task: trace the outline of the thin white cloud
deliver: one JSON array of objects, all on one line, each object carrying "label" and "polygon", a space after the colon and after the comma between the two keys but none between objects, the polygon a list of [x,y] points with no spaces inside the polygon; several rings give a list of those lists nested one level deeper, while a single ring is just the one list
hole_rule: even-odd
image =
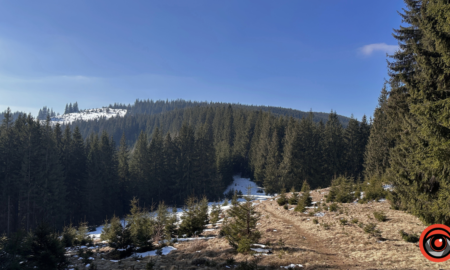
[{"label": "thin white cloud", "polygon": [[398,45],[389,45],[385,43],[375,43],[377,44],[372,44],[366,45],[360,48],[359,49],[359,53],[366,56],[369,56],[376,51],[380,51],[391,54],[398,50]]}]

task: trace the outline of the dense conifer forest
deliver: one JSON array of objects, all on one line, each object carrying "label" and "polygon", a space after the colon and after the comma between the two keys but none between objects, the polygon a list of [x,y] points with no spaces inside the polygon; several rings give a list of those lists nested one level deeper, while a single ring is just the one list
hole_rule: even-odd
[{"label": "dense conifer forest", "polygon": [[450,3],[442,0],[427,1],[419,0],[405,0],[406,7],[400,15],[405,25],[394,31],[394,36],[398,41],[400,49],[390,57],[388,68],[389,80],[381,93],[378,106],[374,115],[373,126],[367,147],[365,173],[367,178],[381,178],[382,182],[394,184],[394,189],[390,201],[394,208],[407,211],[419,217],[427,224],[438,223],[450,225],[449,193],[450,157],[449,153],[450,129],[450,92],[449,88],[450,82],[450,25],[448,19],[450,15]]},{"label": "dense conifer forest", "polygon": [[[2,168],[0,172],[2,191],[0,198],[0,231],[10,232],[20,228],[31,229],[44,219],[59,229],[65,224],[86,221],[92,224],[98,224],[113,215],[122,216],[129,211],[129,201],[134,197],[138,197],[142,205],[148,207],[162,201],[170,205],[181,205],[190,196],[200,197],[205,195],[211,200],[218,200],[226,187],[232,182],[232,175],[239,174],[254,179],[257,183],[265,185],[268,193],[278,192],[282,188],[300,188],[305,179],[314,187],[328,186],[334,175],[346,174],[357,178],[362,174],[363,155],[370,128],[365,118],[360,122],[352,118],[345,129],[336,113],[330,113],[326,123],[320,121],[316,123],[312,112],[300,120],[257,110],[214,105],[179,109],[156,115],[138,115],[96,122],[110,124],[99,134],[82,123],[67,127],[51,126],[49,121],[37,121],[29,115],[22,115],[13,122],[11,113],[7,112],[0,130],[0,143]],[[114,136],[120,136],[118,144]],[[83,133],[89,133],[84,140]],[[136,135],[136,141],[130,138]]]},{"label": "dense conifer forest", "polygon": [[[164,201],[168,205],[181,205],[188,197],[205,195],[211,200],[218,200],[234,174],[241,174],[264,186],[267,193],[272,194],[284,189],[299,189],[305,181],[313,188],[330,186],[332,179],[336,189],[343,183],[350,186],[359,179],[370,185],[376,183],[393,184],[393,189],[388,198],[394,208],[409,212],[421,218],[426,224],[439,223],[450,225],[449,190],[450,104],[449,100],[450,40],[450,5],[445,1],[404,0],[407,7],[401,14],[405,25],[393,32],[401,48],[389,58],[389,79],[383,87],[373,121],[350,119],[346,120],[332,111],[324,120],[324,114],[306,113],[282,108],[199,102],[173,101],[138,101],[133,105],[114,104],[109,107],[128,109],[128,114],[123,118],[74,123],[68,127],[51,126],[49,120],[40,122],[24,114],[5,112],[0,129],[0,232],[12,232],[20,228],[31,229],[44,219],[57,229],[71,222],[87,221],[92,224],[98,224],[114,215],[121,216],[128,212],[130,199],[136,196],[145,207]],[[67,112],[75,110],[68,105]]]}]

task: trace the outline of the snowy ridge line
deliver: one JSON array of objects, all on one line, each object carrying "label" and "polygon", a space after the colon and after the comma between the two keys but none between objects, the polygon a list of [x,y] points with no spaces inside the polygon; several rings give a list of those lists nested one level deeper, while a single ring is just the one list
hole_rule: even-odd
[{"label": "snowy ridge line", "polygon": [[[79,112],[60,115],[50,118],[52,126],[58,123],[62,125],[65,124],[70,124],[76,121],[84,121],[97,120],[103,118],[108,119],[114,117],[124,117],[128,111],[125,109],[115,109],[104,107],[105,108],[88,109],[79,111]],[[46,120],[41,120],[44,122]]]}]

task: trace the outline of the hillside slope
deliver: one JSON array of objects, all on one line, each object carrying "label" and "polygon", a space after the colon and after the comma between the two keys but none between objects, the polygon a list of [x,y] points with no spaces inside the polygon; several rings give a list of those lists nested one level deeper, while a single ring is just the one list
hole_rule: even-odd
[{"label": "hillside slope", "polygon": [[[257,226],[262,235],[258,245],[254,245],[252,254],[236,254],[226,240],[219,236],[221,225],[220,221],[216,226],[211,225],[197,238],[181,240],[164,249],[166,253],[162,256],[157,256],[154,251],[145,253],[141,258],[137,257],[120,260],[110,260],[108,256],[111,249],[97,240],[98,247],[95,263],[99,269],[143,269],[150,260],[155,263],[155,269],[231,269],[242,263],[255,263],[264,269],[278,269],[289,266],[301,269],[435,269],[438,265],[432,263],[423,257],[417,244],[403,241],[398,232],[399,230],[419,234],[426,228],[415,216],[399,211],[390,209],[389,204],[385,201],[363,204],[351,203],[339,204],[338,211],[332,212],[325,209],[324,200],[330,189],[320,189],[311,191],[312,200],[317,202],[318,207],[308,209],[310,213],[299,213],[279,206],[275,201],[276,197],[254,201],[258,211],[262,214]],[[381,231],[381,236],[371,236],[360,227],[372,223]],[[384,211],[388,219],[384,222],[377,221],[373,215],[373,211]],[[75,255],[69,258],[74,266],[84,267]],[[450,262],[440,263],[438,269],[446,269],[450,267]],[[345,218],[346,222],[339,222]]]}]

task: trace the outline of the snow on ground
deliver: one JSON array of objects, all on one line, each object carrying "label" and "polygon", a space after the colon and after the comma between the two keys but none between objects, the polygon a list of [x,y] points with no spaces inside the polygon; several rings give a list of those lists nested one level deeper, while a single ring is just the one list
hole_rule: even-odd
[{"label": "snow on ground", "polygon": [[96,120],[102,118],[120,117],[124,117],[128,110],[124,109],[100,108],[96,109],[91,109],[83,110],[79,112],[60,115],[51,118],[51,124],[56,126],[56,123],[63,124],[70,124],[75,121],[80,120],[87,121],[92,120]]},{"label": "snow on ground", "polygon": [[[254,182],[247,178],[242,178],[239,176],[234,176],[233,178],[234,180],[232,184],[228,186],[224,193],[225,194],[229,192],[231,190],[241,191],[243,195],[248,195],[248,187],[251,187],[251,191],[249,196],[250,196],[255,200],[266,200],[267,198],[271,198],[271,196],[266,196],[262,187],[258,187]],[[262,191],[262,193],[258,193],[257,191]]]},{"label": "snow on ground", "polygon": [[291,264],[287,266],[281,266],[281,268],[286,268],[284,269],[299,267],[303,267],[303,265],[299,264]]},{"label": "snow on ground", "polygon": [[[152,256],[156,256],[157,254],[156,255],[157,250],[152,250],[154,251],[150,251],[141,253],[134,253],[133,256],[139,256],[143,257]],[[171,246],[167,246],[162,248],[162,255],[166,255],[170,253],[172,251],[177,249]]]},{"label": "snow on ground", "polygon": [[[263,190],[262,188],[257,186],[254,182],[247,178],[243,178],[239,176],[234,176],[233,179],[234,179],[233,183],[228,186],[224,193],[225,194],[231,190],[241,191],[243,195],[247,195],[249,186],[251,187],[251,191],[249,196],[254,200],[266,200],[272,196],[267,196],[263,193],[256,192]],[[221,205],[221,210],[228,210],[231,206],[231,202],[229,202],[228,206],[222,206],[224,200],[219,202],[208,202],[209,207],[208,212],[210,213],[213,205],[217,204]],[[100,238],[101,232],[102,234],[103,225],[96,228],[96,230],[88,233],[92,238]],[[177,212],[176,214],[179,222],[181,221],[181,217],[183,214],[183,208],[177,208]],[[190,239],[191,238],[179,238],[178,241],[190,241],[188,240],[180,240],[183,239],[187,239],[194,240],[194,238]],[[239,198],[238,201],[246,201],[242,198]],[[126,224],[126,220],[120,220],[125,224]],[[219,223],[224,220],[219,220],[218,224]]]},{"label": "snow on ground", "polygon": [[251,250],[252,250],[259,253],[267,253],[271,250],[269,249],[255,248],[251,248]]}]

